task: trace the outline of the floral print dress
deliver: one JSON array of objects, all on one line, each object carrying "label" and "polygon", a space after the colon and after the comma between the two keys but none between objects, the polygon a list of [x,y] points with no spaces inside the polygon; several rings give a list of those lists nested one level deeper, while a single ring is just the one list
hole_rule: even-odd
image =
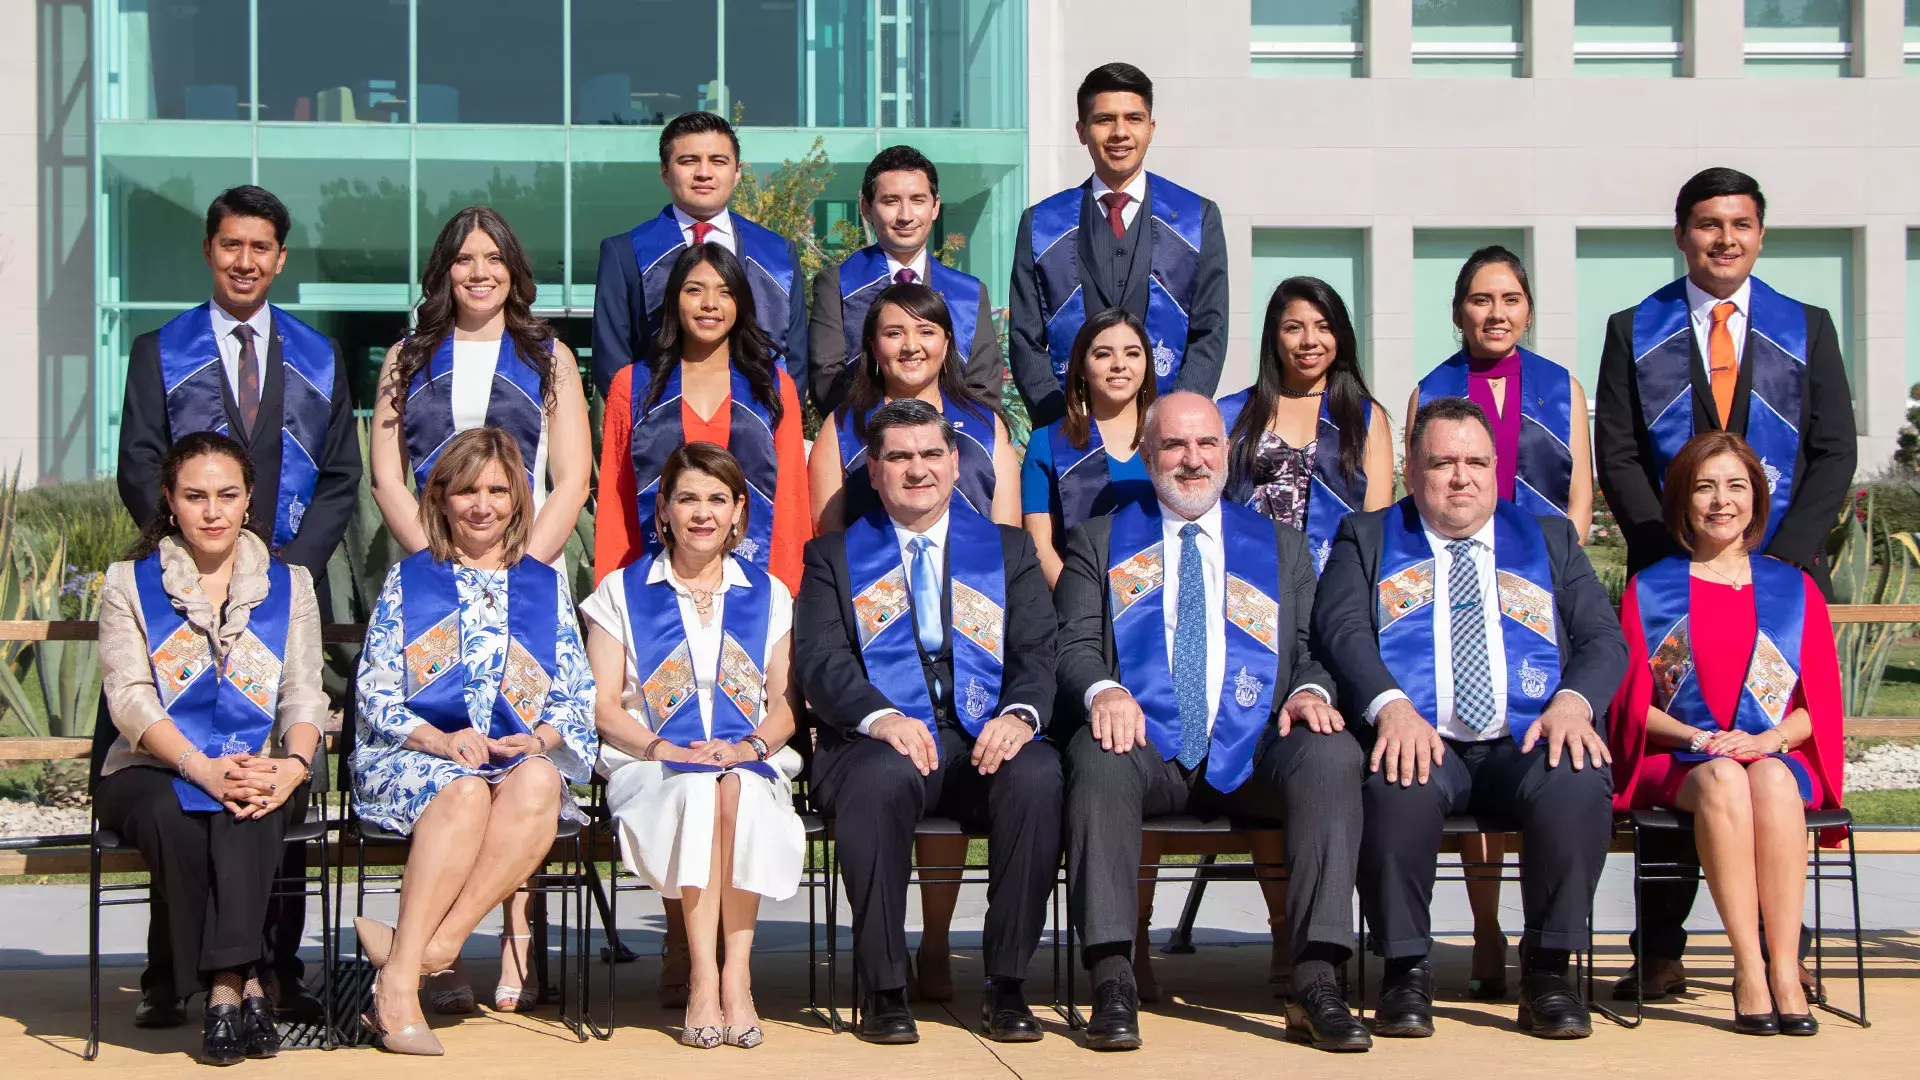
[{"label": "floral print dress", "polygon": [[1294,448],[1271,430],[1263,430],[1252,467],[1253,493],[1248,505],[1263,515],[1279,523],[1291,526],[1305,532],[1309,497],[1317,452],[1317,438],[1302,448]]},{"label": "floral print dress", "polygon": [[[416,820],[436,794],[455,779],[480,773],[445,757],[405,747],[407,737],[427,721],[413,713],[406,702],[400,566],[389,573],[372,614],[357,680],[358,718],[352,764],[355,806],[360,818],[395,832],[410,834]],[[475,731],[487,732],[505,667],[508,641],[508,573],[455,566],[462,658],[471,677],[463,693]],[[595,687],[585,654],[570,590],[563,583],[559,595],[554,706],[541,718],[562,736],[562,744],[546,756],[566,780],[586,783],[599,750],[593,715]],[[563,815],[582,823],[586,821],[563,784]],[[490,777],[494,782],[508,773],[503,771]]]}]

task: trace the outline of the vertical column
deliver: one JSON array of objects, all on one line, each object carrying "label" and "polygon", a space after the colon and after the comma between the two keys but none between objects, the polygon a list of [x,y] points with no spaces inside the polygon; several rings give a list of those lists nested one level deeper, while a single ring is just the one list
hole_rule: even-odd
[{"label": "vertical column", "polygon": [[1420,375],[1415,369],[1413,339],[1414,273],[1414,231],[1411,218],[1375,216],[1367,235],[1365,276],[1368,299],[1368,334],[1371,362],[1370,384],[1377,398],[1386,405],[1398,428],[1407,418],[1398,415]]},{"label": "vertical column", "polygon": [[1527,75],[1533,79],[1573,77],[1574,13],[1572,4],[1547,0],[1534,0],[1526,6],[1525,45],[1524,62]]},{"label": "vertical column", "polygon": [[1571,218],[1540,218],[1531,229],[1528,266],[1534,298],[1533,337],[1535,350],[1572,370],[1576,369],[1580,343],[1578,338],[1577,233]]},{"label": "vertical column", "polygon": [[1905,415],[1909,388],[1906,373],[1906,336],[1909,330],[1905,304],[1908,234],[1904,218],[1878,215],[1855,233],[1856,287],[1859,291],[1854,339],[1860,355],[1847,358],[1860,441],[1859,471],[1864,474],[1877,470],[1892,455]]},{"label": "vertical column", "polygon": [[1411,76],[1412,0],[1365,0],[1364,44],[1366,72],[1369,78],[1406,78]]},{"label": "vertical column", "polygon": [[1904,78],[1904,5],[1874,0],[1853,0],[1852,10],[1853,34],[1853,76],[1871,78]]},{"label": "vertical column", "polygon": [[[35,53],[40,37],[35,24],[42,7],[36,4],[0,4],[0,236],[6,239],[0,251],[0,349],[10,358],[8,388],[0,412],[0,462],[19,466],[21,476],[31,483],[41,476],[39,428],[40,367],[39,302],[40,241],[37,188],[40,157],[37,80],[41,74]],[[48,198],[58,197],[49,185]]]},{"label": "vertical column", "polygon": [[1686,43],[1687,73],[1694,78],[1740,78],[1744,72],[1744,38],[1745,16],[1743,0],[1691,0],[1687,12]]}]

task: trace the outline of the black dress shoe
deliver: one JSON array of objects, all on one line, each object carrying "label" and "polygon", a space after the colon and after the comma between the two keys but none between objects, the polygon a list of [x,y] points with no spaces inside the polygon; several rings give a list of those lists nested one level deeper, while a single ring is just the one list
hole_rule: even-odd
[{"label": "black dress shoe", "polygon": [[234,1065],[247,1057],[241,1029],[243,1023],[240,1005],[210,1006],[206,1008],[203,1029],[203,1041],[199,1059],[204,1064],[220,1066]]},{"label": "black dress shoe", "polygon": [[144,998],[135,1009],[134,1024],[137,1028],[150,1029],[172,1028],[182,1026],[187,1022],[187,1018],[184,1000],[168,996]]},{"label": "black dress shoe", "polygon": [[904,987],[869,994],[862,1013],[857,1035],[864,1041],[880,1044],[910,1044],[918,1042],[917,1026],[907,1003]]},{"label": "black dress shoe", "polygon": [[1110,978],[1095,987],[1093,1011],[1086,1027],[1086,1038],[1089,1049],[1104,1051],[1132,1050],[1142,1045],[1138,1014],[1138,994],[1133,979],[1129,976]]},{"label": "black dress shoe", "polygon": [[1586,1006],[1563,975],[1547,972],[1537,971],[1523,975],[1518,1020],[1521,1027],[1537,1037],[1553,1039],[1587,1038],[1592,1032],[1590,1014]]},{"label": "black dress shoe", "polygon": [[1039,1041],[1043,1036],[1041,1027],[1025,999],[1020,979],[989,978],[983,991],[982,1006],[983,1029],[988,1038],[996,1042],[1019,1043]]},{"label": "black dress shoe", "polygon": [[1433,1035],[1432,1002],[1434,981],[1430,963],[1424,959],[1420,964],[1402,974],[1383,983],[1373,1022],[1373,1033],[1383,1037],[1410,1038],[1424,1038]]},{"label": "black dress shoe", "polygon": [[1816,1017],[1810,1012],[1803,1014],[1777,1014],[1776,1019],[1778,1033],[1785,1036],[1808,1037],[1818,1034],[1819,1026]]},{"label": "black dress shoe", "polygon": [[1317,979],[1290,998],[1286,1005],[1286,1039],[1331,1052],[1362,1052],[1371,1048],[1371,1037],[1364,1026],[1353,1015],[1331,979]]},{"label": "black dress shoe", "polygon": [[271,1008],[276,1019],[292,1023],[319,1024],[325,1021],[325,1004],[298,980],[280,982]]},{"label": "black dress shoe", "polygon": [[274,1008],[265,997],[249,997],[243,999],[241,1006],[241,1024],[240,1035],[246,1056],[250,1058],[262,1059],[276,1056],[282,1042],[277,1029]]}]

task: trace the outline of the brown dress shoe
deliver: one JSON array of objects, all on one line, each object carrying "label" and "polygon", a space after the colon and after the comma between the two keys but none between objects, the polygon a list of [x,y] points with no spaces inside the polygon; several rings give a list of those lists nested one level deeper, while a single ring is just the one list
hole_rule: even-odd
[{"label": "brown dress shoe", "polygon": [[1686,972],[1680,961],[1667,958],[1652,958],[1643,972],[1639,963],[1631,966],[1626,974],[1616,981],[1612,989],[1612,998],[1617,1001],[1632,1001],[1635,997],[1635,981],[1638,980],[1641,1000],[1646,1001],[1662,1000],[1670,995],[1684,992],[1688,989]]}]

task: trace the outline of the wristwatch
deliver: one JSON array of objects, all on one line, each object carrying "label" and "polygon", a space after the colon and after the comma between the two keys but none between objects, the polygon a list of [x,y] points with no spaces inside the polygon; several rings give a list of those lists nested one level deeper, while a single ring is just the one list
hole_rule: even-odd
[{"label": "wristwatch", "polygon": [[1017,717],[1025,721],[1038,733],[1041,728],[1040,720],[1036,712],[1026,705],[1014,705],[1007,709],[1005,715]]},{"label": "wristwatch", "polygon": [[770,756],[770,751],[768,743],[758,735],[750,734],[745,740],[753,749],[759,761],[766,762]]}]

